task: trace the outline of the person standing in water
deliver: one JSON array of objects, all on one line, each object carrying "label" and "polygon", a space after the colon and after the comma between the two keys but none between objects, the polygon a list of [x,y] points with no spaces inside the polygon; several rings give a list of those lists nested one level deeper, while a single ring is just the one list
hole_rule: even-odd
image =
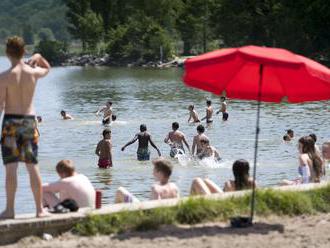
[{"label": "person standing in water", "polygon": [[222,119],[223,121],[227,121],[229,116],[229,114],[227,112],[227,108],[226,97],[222,96],[220,99],[221,103],[221,107],[220,110],[219,110],[215,113],[218,114],[221,112],[222,114]]},{"label": "person standing in water", "polygon": [[161,156],[160,150],[158,148],[154,143],[151,138],[151,135],[147,132],[147,128],[145,124],[141,124],[140,127],[140,132],[136,134],[134,138],[122,147],[121,150],[124,151],[126,147],[134,143],[138,140],[137,159],[137,160],[142,161],[150,160],[150,153],[148,145],[150,143],[157,151],[159,156]]},{"label": "person standing in water", "polygon": [[110,123],[113,119],[112,117],[113,113],[112,106],[112,101],[108,101],[105,106],[101,107],[96,113],[96,115],[99,115],[100,112],[103,112],[103,116],[102,123],[103,125],[110,124]]},{"label": "person standing in water", "polygon": [[42,217],[47,216],[42,204],[42,183],[38,165],[38,141],[39,137],[37,129],[37,124],[33,102],[33,98],[35,91],[37,80],[46,76],[51,68],[47,60],[37,53],[32,56],[27,64],[23,61],[23,56],[25,52],[25,45],[24,40],[20,37],[15,36],[8,38],[6,45],[6,54],[11,63],[11,67],[0,75],[0,106],[4,106],[5,112],[2,125],[1,142],[2,157],[6,170],[6,208],[0,215],[0,219],[15,218],[14,202],[15,204],[15,195],[17,187],[17,170],[19,162],[24,162],[29,173],[31,186],[36,206],[36,217]]},{"label": "person standing in water", "polygon": [[212,102],[211,100],[207,100],[206,103],[207,106],[206,111],[206,116],[201,119],[203,121],[205,119],[206,119],[206,123],[209,124],[213,122],[212,115],[213,117],[213,111]]},{"label": "person standing in water", "polygon": [[198,115],[196,111],[194,109],[194,105],[189,105],[188,109],[189,111],[189,116],[188,123],[190,123],[190,120],[193,119],[193,123],[199,123],[200,121],[198,117]]},{"label": "person standing in water", "polygon": [[186,141],[184,133],[178,130],[179,128],[179,124],[178,122],[174,122],[173,124],[172,122],[172,131],[168,133],[168,134],[164,140],[165,143],[169,144],[171,148],[170,152],[170,156],[173,157],[180,152],[179,149],[184,152],[185,152],[183,145],[183,143],[185,144],[189,152],[190,152],[189,144]]},{"label": "person standing in water", "polygon": [[[200,124],[201,125],[198,125],[196,129],[197,129],[197,135],[195,135],[193,139],[192,150],[192,155],[195,155],[200,154],[202,150],[201,139],[205,139],[209,140],[209,138],[204,134],[205,130],[204,126]],[[195,150],[196,150],[196,154],[195,154]]]},{"label": "person standing in water", "polygon": [[95,152],[98,157],[99,157],[98,164],[99,168],[103,168],[104,169],[109,168],[113,166],[112,159],[112,149],[111,134],[111,130],[109,129],[104,129],[102,135],[103,135],[103,139],[98,143]]}]

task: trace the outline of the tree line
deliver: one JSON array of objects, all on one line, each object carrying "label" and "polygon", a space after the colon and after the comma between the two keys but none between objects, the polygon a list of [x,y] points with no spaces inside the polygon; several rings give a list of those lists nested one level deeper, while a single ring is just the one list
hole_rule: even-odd
[{"label": "tree line", "polygon": [[82,42],[84,50],[92,51],[102,44],[103,52],[109,53],[112,58],[124,60],[145,60],[167,58],[177,54],[190,55],[208,51],[221,47],[230,47],[251,44],[286,48],[301,54],[320,59],[329,58],[330,50],[330,4],[328,0],[297,0],[293,1],[281,0],[124,0],[65,0],[67,11],[66,16],[69,23],[69,31],[72,36]]}]

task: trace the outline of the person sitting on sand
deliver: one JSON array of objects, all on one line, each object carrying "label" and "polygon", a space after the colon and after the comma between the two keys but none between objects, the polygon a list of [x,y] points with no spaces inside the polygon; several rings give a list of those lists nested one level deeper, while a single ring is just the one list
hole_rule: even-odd
[{"label": "person sitting on sand", "polygon": [[300,138],[298,142],[299,146],[298,148],[300,153],[299,158],[299,163],[298,172],[300,177],[294,180],[283,180],[280,185],[287,185],[311,183],[313,182],[315,183],[320,182],[321,177],[323,173],[323,164],[322,160],[315,151],[315,143],[312,137],[308,136],[303,136],[305,137]]},{"label": "person sitting on sand", "polygon": [[213,122],[212,115],[213,117],[213,111],[212,102],[211,100],[207,100],[206,103],[207,106],[206,111],[206,116],[201,119],[202,122],[205,118],[206,119],[206,123],[209,124]]},{"label": "person sitting on sand", "polygon": [[[153,174],[155,178],[158,183],[154,184],[151,188],[151,195],[150,199],[153,200],[169,199],[174,198],[179,198],[179,191],[177,187],[174,183],[169,182],[169,179],[172,173],[173,167],[170,161],[163,158],[159,158],[152,161],[153,165],[154,165]],[[116,193],[115,199],[115,203],[116,203],[140,202],[136,197],[123,187],[119,187]]]},{"label": "person sitting on sand", "polygon": [[218,152],[214,147],[210,145],[209,140],[207,137],[202,137],[200,140],[201,149],[199,153],[197,155],[198,158],[201,159],[208,158],[212,158],[218,161],[221,160],[220,156]]},{"label": "person sitting on sand", "polygon": [[251,189],[254,185],[256,188],[256,184],[253,180],[249,175],[249,162],[243,159],[239,159],[241,160],[236,160],[233,164],[232,169],[234,177],[234,180],[230,180],[225,183],[222,191],[214,182],[209,179],[195,178],[192,183],[191,190],[191,195],[208,195],[214,193],[218,193]]},{"label": "person sitting on sand", "polygon": [[148,146],[149,142],[157,151],[159,156],[161,156],[160,150],[158,148],[154,143],[151,138],[151,135],[147,132],[147,128],[145,124],[141,124],[140,127],[140,132],[136,134],[134,138],[122,147],[121,150],[124,151],[126,147],[134,143],[138,140],[137,158],[139,161],[143,161],[150,160],[150,152]]},{"label": "person sitting on sand", "polygon": [[202,147],[200,141],[203,138],[208,140],[209,138],[204,134],[205,130],[204,126],[200,124],[201,125],[198,125],[196,129],[197,129],[197,135],[195,135],[193,139],[192,150],[192,155],[195,155],[195,149],[196,151],[196,155],[202,152]]},{"label": "person sitting on sand", "polygon": [[103,135],[103,139],[98,143],[95,152],[97,156],[99,156],[98,164],[99,168],[101,168],[105,169],[113,166],[112,161],[112,149],[111,134],[111,130],[109,129],[104,129],[102,135]]},{"label": "person sitting on sand", "polygon": [[[60,178],[57,182],[50,183],[42,185],[43,193],[43,199],[44,207],[52,208],[61,202],[67,199],[71,199],[75,200],[80,208],[84,207],[88,207],[95,208],[95,190],[88,178],[82,174],[78,174],[75,170],[74,163],[70,160],[60,160],[56,166],[56,170]],[[59,193],[59,197],[55,195]]]},{"label": "person sitting on sand", "polygon": [[227,121],[229,116],[229,114],[227,112],[227,108],[226,97],[222,96],[221,96],[220,100],[221,102],[221,106],[220,110],[215,113],[218,114],[221,112],[222,114],[222,119],[223,121]]},{"label": "person sitting on sand", "polygon": [[171,149],[170,152],[170,156],[174,158],[178,153],[182,152],[184,153],[185,151],[183,146],[183,142],[185,144],[189,152],[190,152],[189,144],[186,141],[184,133],[178,130],[179,128],[179,123],[177,122],[173,122],[172,125],[172,131],[168,133],[168,134],[164,140],[165,143],[170,145]]},{"label": "person sitting on sand", "polygon": [[73,117],[70,115],[65,112],[67,111],[62,110],[60,113],[64,121],[65,120],[73,120]]},{"label": "person sitting on sand", "polygon": [[96,113],[96,115],[99,115],[100,112],[103,112],[103,116],[102,123],[103,125],[110,124],[111,121],[114,121],[112,116],[113,114],[112,105],[112,101],[108,101],[105,106],[103,106],[100,108],[99,109]]},{"label": "person sitting on sand", "polygon": [[193,123],[199,123],[200,121],[198,117],[198,115],[196,111],[194,109],[194,105],[189,105],[188,109],[189,111],[189,116],[188,123],[190,123],[190,120],[193,119]]}]

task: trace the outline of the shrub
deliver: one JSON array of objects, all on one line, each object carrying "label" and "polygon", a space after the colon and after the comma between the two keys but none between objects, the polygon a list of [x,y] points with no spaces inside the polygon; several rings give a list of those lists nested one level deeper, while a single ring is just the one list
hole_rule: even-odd
[{"label": "shrub", "polygon": [[59,65],[63,62],[64,62],[67,57],[67,44],[63,42],[57,41],[43,40],[38,43],[38,44],[35,48],[35,52],[41,53],[49,62],[52,65]]}]

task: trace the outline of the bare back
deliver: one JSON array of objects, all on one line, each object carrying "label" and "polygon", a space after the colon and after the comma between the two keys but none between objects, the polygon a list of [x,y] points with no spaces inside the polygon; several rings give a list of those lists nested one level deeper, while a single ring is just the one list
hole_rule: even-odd
[{"label": "bare back", "polygon": [[149,133],[145,131],[146,132],[141,132],[137,134],[136,134],[138,138],[138,148],[148,148],[148,144],[150,139],[150,137]]},{"label": "bare back", "polygon": [[[37,80],[41,75],[42,70],[46,70],[44,68],[36,67],[34,68],[26,64],[21,60],[19,63],[0,75],[0,83],[6,87],[5,91],[6,91],[4,98],[5,106],[5,113],[8,114],[33,115],[35,114],[33,103],[33,99]],[[48,71],[43,74],[45,74],[49,71]]]},{"label": "bare back", "polygon": [[175,144],[181,145],[181,146],[183,145],[184,135],[181,131],[175,130],[177,131],[173,131],[169,132],[168,137],[171,142]]}]

